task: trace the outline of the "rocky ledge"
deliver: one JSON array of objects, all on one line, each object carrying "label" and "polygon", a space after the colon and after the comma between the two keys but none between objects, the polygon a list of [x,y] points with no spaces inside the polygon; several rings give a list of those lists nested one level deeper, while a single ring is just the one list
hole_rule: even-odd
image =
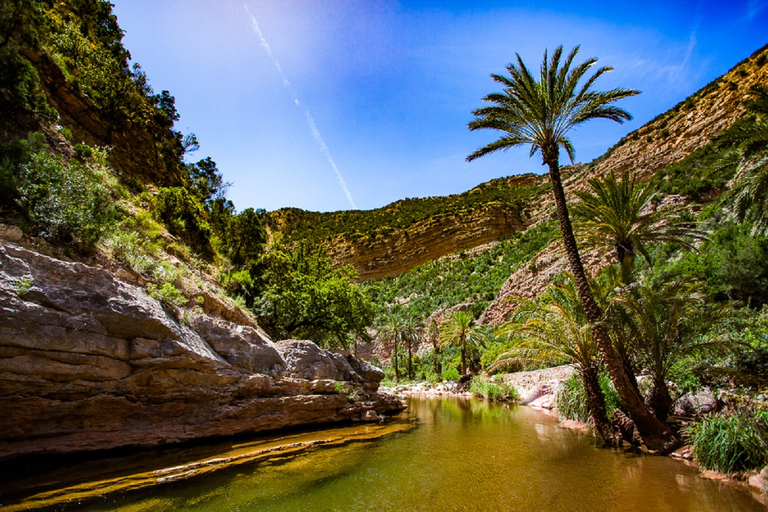
[{"label": "rocky ledge", "polygon": [[280,429],[285,427],[332,422],[376,420],[404,409],[404,401],[392,394],[377,391],[384,372],[358,359],[329,352],[309,341],[289,340],[273,343],[261,330],[202,314],[182,314],[148,296],[142,288],[120,280],[107,270],[77,262],[65,262],[4,241],[0,243],[0,460],[30,454],[74,452],[132,446],[149,447],[201,438]]}]

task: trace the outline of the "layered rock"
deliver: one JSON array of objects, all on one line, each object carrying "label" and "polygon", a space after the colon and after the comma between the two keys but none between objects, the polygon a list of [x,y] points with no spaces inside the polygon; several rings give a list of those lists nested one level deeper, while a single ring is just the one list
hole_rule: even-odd
[{"label": "layered rock", "polygon": [[107,270],[77,262],[66,262],[5,242],[0,245],[0,411],[0,459],[26,454],[108,449],[125,446],[153,446],[199,438],[278,429],[288,426],[355,420],[396,412],[405,406],[395,397],[375,392],[384,373],[355,358],[332,354],[307,341],[271,342],[261,330],[200,314],[183,316],[148,296],[142,288],[119,280]]},{"label": "layered rock", "polygon": [[397,276],[427,262],[459,250],[473,248],[526,229],[520,209],[502,205],[489,205],[488,207],[466,214],[445,216],[416,223],[405,230],[401,230],[363,242],[347,240],[343,238],[334,239],[333,243],[328,244],[328,253],[336,266],[351,264],[360,276],[360,280],[372,279],[377,280],[389,276]]}]

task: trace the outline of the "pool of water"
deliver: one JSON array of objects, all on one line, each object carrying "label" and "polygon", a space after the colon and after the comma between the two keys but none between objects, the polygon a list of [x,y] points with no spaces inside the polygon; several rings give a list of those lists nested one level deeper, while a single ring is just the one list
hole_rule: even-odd
[{"label": "pool of water", "polygon": [[[79,499],[64,508],[82,510],[160,511],[164,510],[219,511],[486,510],[565,511],[765,511],[764,507],[747,493],[718,482],[702,479],[695,469],[671,458],[642,456],[596,446],[591,434],[560,428],[552,417],[530,408],[458,399],[410,398],[408,410],[380,436],[376,435],[352,443],[320,445],[297,454],[254,459],[186,480],[85,500]],[[296,434],[296,439],[321,438],[339,429]],[[200,458],[193,448],[163,457]],[[215,456],[209,445],[205,457]],[[369,426],[348,427],[349,432]],[[108,464],[120,464],[117,458]]]}]

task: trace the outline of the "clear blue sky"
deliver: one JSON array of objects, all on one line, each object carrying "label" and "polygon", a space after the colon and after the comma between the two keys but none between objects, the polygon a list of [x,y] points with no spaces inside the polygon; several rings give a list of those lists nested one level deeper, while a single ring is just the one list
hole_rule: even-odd
[{"label": "clear blue sky", "polygon": [[317,211],[378,208],[398,199],[460,193],[492,178],[528,172],[543,173],[540,158],[529,159],[527,149],[513,150],[466,163],[465,156],[499,136],[489,131],[469,132],[466,127],[484,95],[500,90],[488,74],[502,73],[517,51],[529,66],[537,69],[545,48],[582,46],[580,57],[598,56],[600,65],[612,65],[616,70],[596,83],[598,90],[620,86],[642,90],[642,94],[620,103],[636,117],[624,125],[597,120],[573,132],[577,161],[589,162],[629,132],[699,89],[768,42],[768,0],[683,2],[647,0],[643,2],[564,2],[327,0],[112,0],[134,62],[141,64],[156,92],[166,89],[174,95],[181,117],[175,127],[184,133],[194,132],[202,143],[190,161],[212,156],[228,181],[234,182],[228,194],[239,210],[250,207],[272,210],[288,206]]}]

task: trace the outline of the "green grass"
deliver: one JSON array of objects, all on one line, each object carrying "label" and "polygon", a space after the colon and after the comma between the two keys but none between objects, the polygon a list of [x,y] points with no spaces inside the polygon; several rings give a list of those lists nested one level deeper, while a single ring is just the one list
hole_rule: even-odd
[{"label": "green grass", "polygon": [[751,411],[747,409],[732,413],[707,417],[699,423],[690,425],[684,430],[684,434],[693,445],[695,456],[701,468],[729,473],[764,468],[768,462],[768,411]]},{"label": "green grass", "polygon": [[489,400],[496,401],[507,401],[518,402],[520,398],[519,392],[513,386],[503,382],[497,382],[487,379],[476,377],[472,382],[469,389],[470,392],[477,396],[481,396]]},{"label": "green grass", "polygon": [[[568,419],[587,423],[591,416],[591,412],[588,407],[584,388],[581,377],[578,373],[574,373],[557,388],[554,400],[560,419]],[[599,378],[600,382],[600,386],[606,402],[606,411],[609,418],[611,417],[615,409],[619,408],[621,404],[618,394],[615,390],[607,374],[601,374]]]}]

